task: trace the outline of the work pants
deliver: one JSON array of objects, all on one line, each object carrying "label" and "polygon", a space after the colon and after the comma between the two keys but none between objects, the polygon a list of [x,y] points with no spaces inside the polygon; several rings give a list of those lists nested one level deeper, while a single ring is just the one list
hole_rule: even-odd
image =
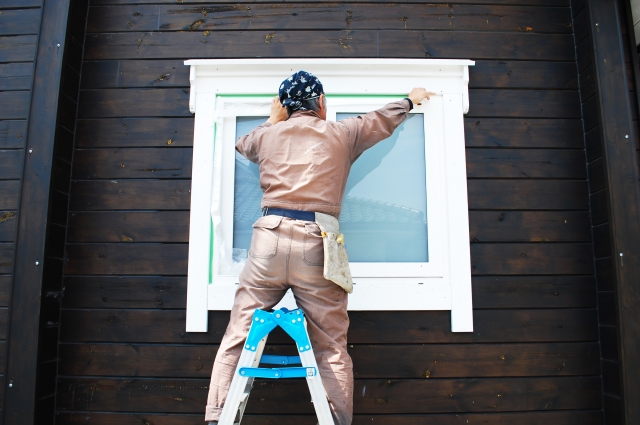
[{"label": "work pants", "polygon": [[213,368],[205,416],[205,421],[217,421],[221,414],[230,384],[232,379],[251,324],[254,309],[271,310],[291,287],[297,305],[305,312],[307,328],[321,376],[336,425],[350,425],[352,420],[353,402],[353,381],[352,362],[346,348],[349,320],[347,312],[347,293],[339,286],[323,277],[324,254],[320,230],[316,223],[275,216],[264,216],[254,224],[251,246],[246,264],[241,274],[229,323],[217,354]]}]

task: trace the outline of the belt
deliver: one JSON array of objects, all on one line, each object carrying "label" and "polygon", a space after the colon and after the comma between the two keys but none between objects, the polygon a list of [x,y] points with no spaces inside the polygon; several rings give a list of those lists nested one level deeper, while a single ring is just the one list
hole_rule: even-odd
[{"label": "belt", "polygon": [[272,215],[276,215],[293,219],[314,222],[315,220],[315,212],[295,210],[284,209],[278,208],[274,208],[265,207],[263,210],[263,216]]}]

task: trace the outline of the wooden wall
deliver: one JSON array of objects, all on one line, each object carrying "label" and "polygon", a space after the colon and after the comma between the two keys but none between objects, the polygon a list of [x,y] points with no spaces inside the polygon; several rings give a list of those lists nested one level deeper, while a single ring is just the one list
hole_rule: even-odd
[{"label": "wooden wall", "polygon": [[[571,10],[568,0],[505,0],[439,4],[359,2],[341,3],[211,3],[165,0],[91,0],[89,11],[73,163],[67,242],[57,403],[58,424],[150,424],[177,425],[202,423],[211,364],[228,320],[228,312],[210,312],[208,334],[184,332],[193,119],[188,110],[188,70],[181,61],[192,58],[270,57],[346,57],[469,58],[477,61],[470,75],[470,111],[465,119],[471,235],[475,332],[452,334],[448,312],[352,312],[349,342],[356,377],[354,423],[415,424],[603,424],[595,278],[581,104]],[[248,409],[247,424],[316,423],[303,381],[258,383]],[[273,337],[270,352],[283,352],[284,336]]]},{"label": "wooden wall", "polygon": [[27,121],[30,110],[34,65],[42,12],[41,4],[43,0],[5,0],[0,3],[0,69],[0,410],[4,410],[6,358],[6,345],[9,312],[15,255],[15,246],[18,216],[18,208],[24,157],[25,142],[27,135]]}]

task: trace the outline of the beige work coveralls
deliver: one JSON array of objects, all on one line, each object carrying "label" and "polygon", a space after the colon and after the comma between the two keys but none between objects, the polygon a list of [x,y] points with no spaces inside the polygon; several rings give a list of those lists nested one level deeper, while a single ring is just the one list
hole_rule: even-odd
[{"label": "beige work coveralls", "polygon": [[[307,328],[336,425],[351,425],[353,410],[353,381],[352,362],[346,348],[349,319],[347,312],[347,294],[344,289],[323,277],[324,256],[322,239],[318,224],[268,214],[254,222],[251,244],[246,264],[239,277],[239,283],[228,326],[215,359],[206,409],[205,421],[218,421],[250,326],[252,315],[255,309],[271,310],[291,287],[298,306],[306,314]],[[401,100],[364,115],[335,122],[322,121],[313,111],[297,111],[287,120],[274,125],[265,123],[237,142],[236,149],[249,160],[259,165],[261,187],[264,193],[261,207],[280,208],[327,213],[338,218],[351,164],[367,149],[389,136],[407,117],[410,107],[408,100]]]}]

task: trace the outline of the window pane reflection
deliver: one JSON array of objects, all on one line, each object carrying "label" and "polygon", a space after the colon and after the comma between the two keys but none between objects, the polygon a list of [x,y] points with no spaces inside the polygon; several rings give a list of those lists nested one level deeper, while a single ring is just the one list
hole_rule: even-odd
[{"label": "window pane reflection", "polygon": [[[353,164],[347,184],[340,221],[341,229],[344,233],[350,262],[428,262],[428,238],[426,214],[426,180],[424,118],[422,114],[410,114],[408,119],[388,138],[367,151]],[[259,186],[259,168],[235,151],[234,208],[233,239],[234,256],[245,257],[250,246],[253,224],[261,215],[260,206],[262,192]],[[236,123],[236,139],[247,134],[253,129],[264,122],[268,117],[238,117]],[[357,114],[337,114],[338,121]]]},{"label": "window pane reflection", "polygon": [[[234,256],[234,260],[239,261],[245,258],[250,246],[252,231],[252,225],[261,215],[260,206],[263,194],[259,184],[259,167],[235,151],[234,206],[233,240]],[[266,121],[269,117],[236,117],[236,139],[250,133],[253,129]],[[238,251],[238,249],[246,251]]]},{"label": "window pane reflection", "polygon": [[[350,261],[355,262],[428,262],[428,239],[426,209],[426,174],[424,120],[423,114],[410,114],[408,119],[389,137],[368,150],[353,164],[347,184],[340,221],[341,230],[344,234]],[[337,114],[337,119],[341,120],[359,114]]]}]

